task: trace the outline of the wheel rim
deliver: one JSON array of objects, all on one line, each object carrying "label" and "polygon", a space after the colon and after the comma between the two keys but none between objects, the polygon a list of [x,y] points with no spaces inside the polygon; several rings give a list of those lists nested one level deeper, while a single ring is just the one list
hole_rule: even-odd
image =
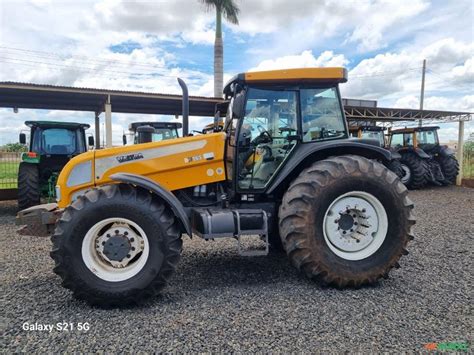
[{"label": "wheel rim", "polygon": [[134,276],[143,269],[148,259],[149,253],[149,244],[148,239],[143,229],[134,222],[124,218],[108,218],[97,223],[89,229],[84,238],[82,244],[82,258],[87,268],[98,277],[106,281],[115,282],[123,281],[129,279]]},{"label": "wheel rim", "polygon": [[407,184],[411,177],[411,171],[407,165],[403,164],[401,164],[402,172],[403,174],[401,179],[402,183]]},{"label": "wheel rim", "polygon": [[385,209],[378,199],[369,193],[360,191],[353,191],[340,196],[334,200],[325,213],[323,224],[323,232],[325,240],[329,248],[338,256],[347,260],[359,260],[367,258],[373,254],[378,250],[385,240],[388,228],[388,219]]}]

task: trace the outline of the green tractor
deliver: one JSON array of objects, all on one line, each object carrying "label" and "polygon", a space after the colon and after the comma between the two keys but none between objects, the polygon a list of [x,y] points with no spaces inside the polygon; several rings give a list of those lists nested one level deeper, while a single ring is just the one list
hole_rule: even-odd
[{"label": "green tractor", "polygon": [[455,157],[455,152],[446,146],[440,145],[437,132],[440,127],[432,126],[423,127],[405,128],[396,130],[392,130],[389,134],[389,144],[390,148],[400,153],[402,166],[404,173],[401,179],[408,188],[417,189],[422,187],[429,183],[437,185],[445,185],[454,184],[459,171],[459,164]]},{"label": "green tractor", "polygon": [[[30,128],[30,134],[29,151],[22,154],[19,168],[18,179],[18,203],[19,209],[23,209],[40,204],[41,197],[47,197],[52,200],[55,196],[55,188],[57,176],[62,169],[71,158],[88,150],[86,145],[93,146],[94,144],[93,136],[89,136],[87,142],[85,132],[90,126],[86,124],[70,122],[38,121],[26,121],[24,124]],[[20,133],[19,140],[21,144],[27,144],[26,133]]]},{"label": "green tractor", "polygon": [[[123,135],[123,145],[162,141],[162,140],[175,139],[179,137],[178,129],[182,129],[182,124],[178,122],[150,122],[134,122],[129,125],[129,133]],[[126,137],[129,136],[130,140]]]}]

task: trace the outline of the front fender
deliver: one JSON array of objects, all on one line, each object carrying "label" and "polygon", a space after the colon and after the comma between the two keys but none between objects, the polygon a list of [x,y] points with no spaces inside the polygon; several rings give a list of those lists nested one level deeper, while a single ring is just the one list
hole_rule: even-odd
[{"label": "front fender", "polygon": [[109,176],[112,180],[120,182],[134,185],[139,186],[152,192],[163,199],[170,207],[176,216],[182,224],[182,231],[192,238],[192,232],[190,222],[188,217],[181,202],[177,199],[175,195],[165,188],[156,182],[148,178],[141,176],[133,174],[125,173],[119,173]]},{"label": "front fender", "polygon": [[266,192],[268,195],[274,192],[283,184],[292,179],[307,166],[313,162],[327,158],[331,156],[350,155],[359,155],[370,159],[374,159],[385,163],[392,160],[392,153],[388,150],[377,145],[369,144],[357,140],[349,139],[344,140],[338,140],[322,142],[303,143],[298,145],[293,151],[276,178],[270,184]]}]

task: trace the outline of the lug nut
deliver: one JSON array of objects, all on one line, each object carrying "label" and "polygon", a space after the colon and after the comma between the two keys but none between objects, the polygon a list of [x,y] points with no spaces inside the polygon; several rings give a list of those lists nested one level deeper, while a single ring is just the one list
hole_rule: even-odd
[{"label": "lug nut", "polygon": [[104,242],[103,240],[102,245],[105,245],[105,241]]},{"label": "lug nut", "polygon": [[135,247],[132,247],[131,250],[134,251],[135,251]]},{"label": "lug nut", "polygon": [[128,253],[126,257],[129,258],[132,256],[129,254]]},{"label": "lug nut", "polygon": [[110,234],[107,234],[106,237],[109,238],[110,238]]},{"label": "lug nut", "polygon": [[134,238],[132,238],[131,237],[130,242],[134,242]]},{"label": "lug nut", "polygon": [[115,230],[115,234],[119,234],[119,230]]},{"label": "lug nut", "polygon": [[124,233],[125,236],[129,234],[128,233],[126,230]]}]

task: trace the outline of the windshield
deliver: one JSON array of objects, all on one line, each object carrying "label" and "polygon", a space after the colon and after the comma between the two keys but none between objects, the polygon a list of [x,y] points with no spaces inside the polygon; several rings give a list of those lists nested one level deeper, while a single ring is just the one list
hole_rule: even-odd
[{"label": "windshield", "polygon": [[311,141],[345,137],[346,133],[345,123],[340,104],[338,92],[336,88],[330,88],[306,89],[301,89],[301,110],[303,122],[303,142]]},{"label": "windshield", "polygon": [[34,134],[33,149],[34,151],[38,151],[44,154],[65,155],[70,155],[79,152],[85,152],[85,147],[84,142],[79,138],[76,130],[72,130],[61,128],[46,128],[48,129],[39,130]]},{"label": "windshield", "polygon": [[153,142],[165,140],[170,139],[178,138],[177,131],[178,130],[166,128],[161,128],[163,129],[156,129],[152,136],[152,140]]}]

